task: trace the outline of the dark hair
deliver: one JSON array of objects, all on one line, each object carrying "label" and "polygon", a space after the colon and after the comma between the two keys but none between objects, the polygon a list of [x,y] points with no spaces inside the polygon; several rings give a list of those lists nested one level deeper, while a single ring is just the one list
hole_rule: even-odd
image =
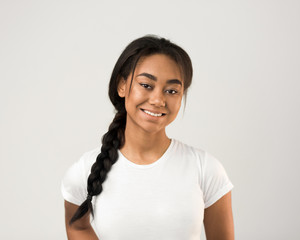
[{"label": "dark hair", "polygon": [[[123,78],[126,80],[131,72],[134,73],[136,66],[140,58],[156,54],[163,54],[169,57],[177,63],[181,71],[184,81],[184,96],[186,101],[186,96],[187,90],[191,84],[193,72],[191,60],[186,52],[180,47],[166,39],[151,35],[147,35],[131,42],[122,53],[117,61],[113,70],[109,84],[109,97],[116,110],[116,114],[112,122],[109,127],[108,132],[103,135],[102,140],[102,145],[100,154],[96,157],[96,162],[92,165],[90,174],[87,181],[87,198],[79,207],[69,223],[71,224],[82,217],[89,211],[94,217],[92,202],[92,197],[98,195],[102,192],[102,184],[105,180],[112,166],[118,159],[118,150],[123,146],[125,141],[124,134],[126,123],[126,118],[125,99],[120,97],[117,90],[120,79]],[[134,74],[132,74],[130,86],[131,87]]]}]

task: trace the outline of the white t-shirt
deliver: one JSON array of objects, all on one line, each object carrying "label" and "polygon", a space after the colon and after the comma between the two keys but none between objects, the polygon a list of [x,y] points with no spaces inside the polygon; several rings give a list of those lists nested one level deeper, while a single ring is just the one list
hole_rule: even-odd
[{"label": "white t-shirt", "polygon": [[[203,222],[204,209],[210,206],[231,190],[233,186],[220,162],[208,152],[190,146],[172,138],[171,143],[166,151],[157,161],[147,165],[138,165],[125,158],[118,149],[119,158],[108,173],[107,177],[103,184],[103,190],[101,194],[93,198],[94,214],[93,227],[100,240],[155,240],[159,239],[170,240],[199,240]],[[87,180],[91,167],[100,151],[100,147],[83,154],[81,158],[69,168],[63,179],[61,188],[64,199],[79,206],[87,197]]]}]

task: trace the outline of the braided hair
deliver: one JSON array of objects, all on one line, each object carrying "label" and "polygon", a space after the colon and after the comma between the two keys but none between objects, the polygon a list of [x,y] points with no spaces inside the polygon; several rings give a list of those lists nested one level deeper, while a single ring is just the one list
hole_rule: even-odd
[{"label": "braided hair", "polygon": [[[95,163],[92,165],[90,174],[87,181],[87,198],[79,207],[69,222],[70,226],[74,222],[82,217],[89,212],[94,216],[92,202],[92,197],[100,194],[103,190],[102,185],[106,178],[112,166],[118,159],[118,149],[122,148],[125,142],[125,135],[126,117],[127,115],[125,107],[125,99],[119,96],[117,91],[119,83],[122,78],[126,80],[131,72],[134,73],[136,66],[140,58],[156,54],[163,54],[169,57],[177,63],[183,76],[184,82],[184,91],[185,103],[187,90],[191,84],[193,72],[191,60],[186,52],[180,47],[166,39],[151,35],[147,35],[131,42],[121,54],[114,67],[109,84],[108,94],[111,101],[115,108],[116,113],[114,118],[108,129],[108,132],[103,135],[101,151],[97,157]],[[129,92],[130,91],[134,74],[132,73]]]}]

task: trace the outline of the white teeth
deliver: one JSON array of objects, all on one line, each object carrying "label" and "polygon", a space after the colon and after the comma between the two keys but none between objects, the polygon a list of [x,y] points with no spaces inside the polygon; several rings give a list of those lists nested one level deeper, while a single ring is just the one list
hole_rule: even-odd
[{"label": "white teeth", "polygon": [[143,110],[144,112],[152,116],[159,117],[157,116],[162,116],[162,113],[158,114],[153,113],[146,110]]}]

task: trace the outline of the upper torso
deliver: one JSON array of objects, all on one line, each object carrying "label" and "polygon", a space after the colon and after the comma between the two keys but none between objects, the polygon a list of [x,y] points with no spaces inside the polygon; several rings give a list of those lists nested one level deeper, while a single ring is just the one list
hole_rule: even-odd
[{"label": "upper torso", "polygon": [[[119,158],[108,173],[107,177],[102,186],[103,190],[100,195],[93,198],[94,214],[93,226],[100,240],[133,240],[137,239],[150,240],[158,239],[171,240],[200,240],[204,210],[233,187],[222,166],[213,156],[202,150],[191,147],[177,140],[173,139],[167,150],[157,161],[147,165],[138,165],[125,158],[118,149]],[[63,180],[62,191],[65,199],[79,205],[84,201],[87,193],[86,188],[86,183],[91,167],[100,151],[100,147],[87,153],[71,168]]]}]

